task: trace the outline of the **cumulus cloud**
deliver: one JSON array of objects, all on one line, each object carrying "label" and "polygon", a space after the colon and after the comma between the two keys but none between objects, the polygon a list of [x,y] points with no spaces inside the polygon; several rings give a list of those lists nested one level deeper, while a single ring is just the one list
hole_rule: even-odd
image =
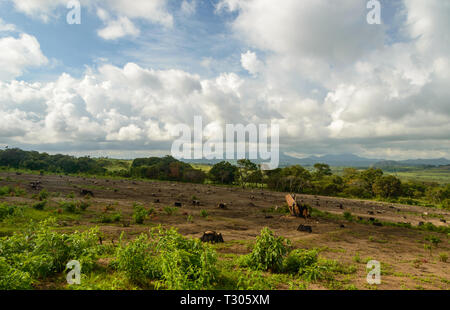
[{"label": "cumulus cloud", "polygon": [[241,54],[241,63],[242,67],[248,71],[251,74],[255,76],[259,73],[262,68],[263,65],[261,61],[260,61],[255,53],[250,51],[245,52],[247,53]]},{"label": "cumulus cloud", "polygon": [[[233,12],[234,19],[229,23],[234,35],[242,41],[248,51],[240,55],[241,64],[254,78],[244,77],[232,72],[223,72],[212,78],[206,78],[181,70],[156,70],[131,63],[121,66],[106,64],[88,70],[78,79],[64,73],[56,81],[44,83],[30,83],[18,81],[0,82],[0,135],[4,141],[19,141],[25,144],[81,144],[90,148],[109,147],[125,150],[140,150],[144,148],[170,148],[172,128],[180,123],[192,125],[194,116],[202,115],[205,126],[212,122],[216,128],[226,123],[269,123],[273,121],[280,125],[280,140],[283,150],[306,154],[317,153],[352,152],[371,157],[449,157],[450,141],[450,49],[449,26],[450,5],[440,0],[404,0],[400,26],[403,40],[393,40],[385,25],[367,25],[365,2],[348,0],[336,2],[323,0],[307,1],[285,0],[282,5],[270,0],[222,0],[217,6],[217,13]],[[137,9],[162,12],[151,21],[170,27],[172,20],[164,11],[165,1],[136,2],[136,6],[125,9],[121,0],[110,0],[107,7],[101,5],[98,14],[105,24],[103,37],[110,39],[136,34],[133,21],[144,18]],[[39,63],[40,57],[30,57],[36,61],[13,67],[5,57],[2,68],[8,78],[19,76],[30,63]],[[214,66],[214,59],[205,57],[202,66]],[[264,62],[257,57],[264,54]]]},{"label": "cumulus cloud", "polygon": [[35,37],[27,34],[20,34],[19,37],[0,37],[0,50],[2,51],[0,54],[0,80],[10,80],[22,75],[26,68],[42,66],[48,63],[48,59],[43,54],[40,48],[40,44]]},{"label": "cumulus cloud", "polygon": [[126,17],[120,17],[116,20],[111,19],[108,13],[102,9],[99,9],[97,14],[100,18],[106,25],[106,27],[99,30],[97,32],[100,37],[106,40],[115,40],[127,36],[136,37],[140,35],[140,30]]}]

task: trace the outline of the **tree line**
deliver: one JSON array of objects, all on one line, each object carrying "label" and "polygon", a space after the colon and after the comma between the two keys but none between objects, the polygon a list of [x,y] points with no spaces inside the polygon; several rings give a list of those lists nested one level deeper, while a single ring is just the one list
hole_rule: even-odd
[{"label": "tree line", "polygon": [[170,156],[145,158],[138,158],[133,161],[130,168],[126,167],[111,172],[106,168],[110,162],[105,159],[95,159],[88,157],[82,157],[78,158],[66,155],[53,155],[31,151],[24,151],[16,148],[0,150],[0,167],[70,174],[79,174],[106,175],[133,178],[143,178],[170,181],[176,181],[202,184],[208,182],[216,184],[233,185],[244,187],[263,187],[277,191],[305,194],[370,199],[376,198],[410,204],[416,204],[420,199],[445,208],[450,208],[450,184],[442,185],[431,182],[408,181],[404,182],[392,175],[385,175],[382,169],[371,168],[364,170],[359,170],[352,168],[346,168],[341,175],[333,173],[329,165],[317,163],[311,171],[299,165],[291,166],[268,171],[262,171],[260,166],[247,159],[238,160],[236,165],[226,161],[215,164],[209,172],[205,172]]}]

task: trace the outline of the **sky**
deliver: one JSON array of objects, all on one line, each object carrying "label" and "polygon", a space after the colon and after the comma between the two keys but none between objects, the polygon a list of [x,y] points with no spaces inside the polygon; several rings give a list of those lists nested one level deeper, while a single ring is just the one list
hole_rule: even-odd
[{"label": "sky", "polygon": [[211,135],[226,124],[278,124],[280,128],[280,147],[282,152],[299,157],[311,155],[350,153],[373,158],[397,159],[450,157],[450,1],[434,0],[381,0],[381,24],[368,24],[367,0],[132,0],[81,0],[81,24],[68,24],[69,0],[0,0],[0,147],[6,146],[55,153],[129,158],[168,154],[175,138],[171,134],[178,123],[193,126],[194,116],[202,116],[207,133]]}]

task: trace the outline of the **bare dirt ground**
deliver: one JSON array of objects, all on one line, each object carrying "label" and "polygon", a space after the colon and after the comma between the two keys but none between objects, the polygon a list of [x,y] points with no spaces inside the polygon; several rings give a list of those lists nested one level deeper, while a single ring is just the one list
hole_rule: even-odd
[{"label": "bare dirt ground", "polygon": [[[450,263],[439,258],[450,254],[449,235],[406,228],[386,226],[378,226],[349,222],[342,218],[331,219],[317,216],[307,220],[276,213],[263,213],[273,206],[282,206],[285,202],[284,198],[286,194],[257,189],[151,181],[139,181],[48,175],[17,175],[13,173],[0,173],[0,186],[9,185],[18,185],[31,194],[40,192],[30,188],[29,183],[33,181],[41,181],[42,187],[53,193],[60,193],[59,197],[51,198],[54,203],[60,200],[70,200],[66,196],[73,192],[76,199],[83,199],[80,194],[81,189],[91,190],[95,196],[90,199],[92,205],[79,220],[65,223],[68,230],[98,225],[106,236],[107,242],[117,240],[123,230],[131,237],[156,225],[174,226],[185,236],[199,238],[204,231],[212,230],[222,233],[225,244],[219,248],[219,253],[244,254],[249,252],[249,246],[264,227],[269,227],[278,235],[291,239],[296,248],[320,248],[324,257],[335,259],[341,262],[356,265],[358,271],[347,280],[360,289],[375,288],[366,284],[366,261],[372,259],[380,261],[382,265],[382,283],[377,289],[450,289]],[[384,222],[401,223],[410,223],[415,227],[421,222],[430,222],[437,226],[446,226],[450,218],[450,212],[443,210],[379,202],[307,195],[297,195],[298,199],[321,211],[341,216],[346,210],[356,217],[377,219]],[[133,224],[131,217],[135,201],[158,211],[142,225]],[[122,223],[102,224],[97,220],[107,206],[122,213]],[[431,251],[424,248],[425,238],[431,235],[438,237],[442,242]],[[163,208],[167,206],[173,206],[176,201],[183,205],[174,215],[168,215]],[[296,227],[305,223],[312,226],[312,233],[299,232]],[[32,201],[28,198],[14,197],[3,198],[14,203]],[[218,208],[218,203],[226,203],[227,209]],[[193,198],[200,202],[200,206],[192,205]],[[208,217],[201,217],[201,210],[206,210]]]}]

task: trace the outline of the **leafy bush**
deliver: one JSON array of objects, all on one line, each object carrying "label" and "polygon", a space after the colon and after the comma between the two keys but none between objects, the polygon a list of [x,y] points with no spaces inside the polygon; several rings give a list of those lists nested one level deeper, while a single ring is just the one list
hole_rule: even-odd
[{"label": "leafy bush", "polygon": [[25,290],[32,289],[32,280],[30,276],[27,272],[24,272],[13,267],[7,262],[5,258],[0,257],[0,290]]},{"label": "leafy bush", "polygon": [[10,216],[12,216],[16,213],[17,207],[13,206],[10,206],[5,203],[0,203],[0,221],[2,221],[6,218]]},{"label": "leafy bush", "polygon": [[162,285],[168,289],[179,290],[193,290],[208,289],[216,278],[217,274],[216,264],[217,260],[216,252],[212,249],[210,245],[202,243],[200,240],[187,239],[182,236],[174,229],[164,230],[160,228],[155,234],[153,231],[153,237],[156,241],[156,249],[160,256],[160,263],[162,274]]},{"label": "leafy bush", "polygon": [[80,210],[85,211],[90,207],[90,203],[86,201],[80,201],[79,203],[78,201],[78,206]]},{"label": "leafy bush", "polygon": [[170,216],[177,212],[178,210],[178,208],[167,206],[165,207],[164,208],[164,212],[166,212],[166,214]]},{"label": "leafy bush", "polygon": [[288,247],[290,246],[290,241],[282,237],[275,237],[273,232],[267,227],[261,231],[261,235],[257,238],[256,243],[251,253],[242,257],[240,262],[241,266],[250,268],[254,270],[258,270],[265,271],[270,270],[274,272],[282,270],[283,264],[283,260],[288,251]]},{"label": "leafy bush", "polygon": [[0,187],[0,197],[3,196],[9,195],[14,192],[14,189],[12,187],[8,186],[2,186],[4,187]]},{"label": "leafy bush", "polygon": [[21,196],[25,196],[27,192],[25,192],[27,191],[19,187],[15,187],[13,191],[14,195],[14,196],[21,197]]},{"label": "leafy bush", "polygon": [[117,213],[109,214],[102,214],[101,219],[100,217],[100,222],[103,223],[115,223],[120,222],[122,218],[122,214],[119,212],[115,212]]},{"label": "leafy bush", "polygon": [[45,189],[44,189],[40,191],[38,195],[38,199],[41,201],[48,199],[49,195],[48,191]]},{"label": "leafy bush", "polygon": [[148,212],[142,205],[138,204],[134,204],[133,208],[134,210],[133,214],[133,218],[136,224],[143,224],[148,215]]},{"label": "leafy bush", "polygon": [[159,261],[153,257],[155,255],[154,244],[150,242],[148,235],[142,234],[133,241],[130,241],[127,245],[123,245],[123,240],[124,234],[122,233],[120,240],[120,245],[117,251],[116,257],[117,255],[116,265],[117,269],[123,271],[130,280],[139,283],[143,283],[149,279],[157,279],[162,276],[158,265]]},{"label": "leafy bush", "polygon": [[[291,252],[284,261],[283,270],[285,272],[300,275],[305,281],[313,282],[325,279],[332,281],[335,274],[350,274],[356,272],[356,268],[352,266],[347,267],[333,260],[320,259],[318,250],[314,249],[311,250],[299,249]],[[359,255],[358,253],[354,260],[356,261],[360,261]]]},{"label": "leafy bush", "polygon": [[76,213],[77,211],[77,204],[74,202],[61,202],[60,204],[60,208],[61,208],[65,211],[69,213]]},{"label": "leafy bush", "polygon": [[301,274],[305,272],[309,267],[313,266],[317,263],[318,259],[318,254],[317,250],[307,250],[299,249],[291,252],[285,259],[283,269],[285,272],[297,274],[297,273]]},{"label": "leafy bush", "polygon": [[43,211],[47,203],[47,201],[43,200],[45,201],[41,201],[34,204],[32,206],[33,209]]},{"label": "leafy bush", "polygon": [[157,230],[151,230],[151,239],[145,234],[141,234],[138,238],[130,242],[126,245],[121,244],[117,251],[117,261],[116,265],[119,270],[124,271],[129,279],[140,283],[152,280],[156,280],[157,288],[162,287],[173,290],[177,290],[188,289],[193,290],[206,289],[210,288],[217,275],[217,271],[216,267],[217,257],[215,252],[210,246],[199,241],[185,238],[174,229],[165,230],[159,227]]},{"label": "leafy bush", "polygon": [[28,288],[31,284],[31,279],[39,279],[47,277],[55,273],[62,272],[69,261],[75,259],[81,263],[83,272],[89,272],[92,268],[97,257],[101,252],[101,247],[97,244],[98,240],[98,229],[96,228],[82,233],[76,232],[70,235],[57,233],[50,230],[50,227],[56,223],[56,219],[50,219],[37,224],[33,223],[29,224],[24,232],[16,233],[12,236],[0,239],[0,269],[10,271],[9,276],[13,277],[10,284],[3,282],[4,277],[3,272],[0,275],[0,287],[6,283],[6,289],[11,289]]},{"label": "leafy bush", "polygon": [[200,214],[203,218],[207,218],[208,216],[208,212],[205,210],[201,210]]},{"label": "leafy bush", "polygon": [[344,218],[348,221],[353,221],[353,215],[350,213],[352,212],[346,211],[343,213]]}]

